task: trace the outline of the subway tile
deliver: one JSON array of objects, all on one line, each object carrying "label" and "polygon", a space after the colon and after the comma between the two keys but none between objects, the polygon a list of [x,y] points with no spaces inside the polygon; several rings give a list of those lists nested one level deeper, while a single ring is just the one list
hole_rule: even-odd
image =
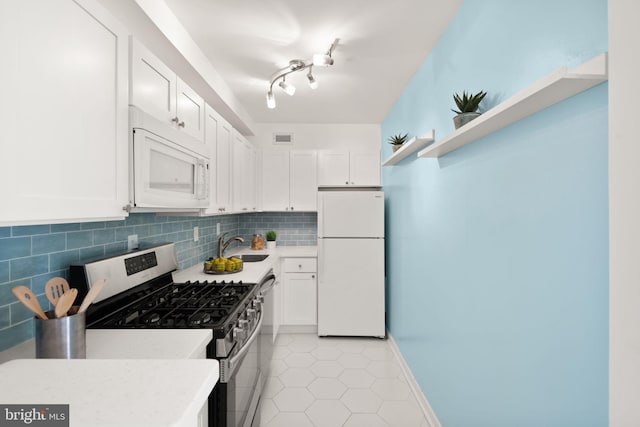
[{"label": "subway tile", "polygon": [[168,222],[162,224],[162,232],[165,233],[170,233],[178,231],[180,231],[181,227],[180,223],[174,222]]},{"label": "subway tile", "polygon": [[34,324],[32,319],[19,324],[0,330],[0,351],[3,351],[31,338],[34,336]]},{"label": "subway tile", "polygon": [[33,235],[40,234],[46,234],[50,232],[50,225],[32,225],[30,226],[16,226],[12,227],[12,236],[16,237],[21,236]]},{"label": "subway tile", "polygon": [[93,231],[79,231],[77,232],[67,232],[67,249],[73,249],[92,246],[93,244]]},{"label": "subway tile", "polygon": [[151,213],[133,213],[128,216],[125,221],[128,226],[133,225],[137,225],[146,224],[154,221],[155,214]]},{"label": "subway tile", "polygon": [[155,236],[161,234],[162,234],[162,224],[158,224],[160,223],[156,224],[153,224],[149,225],[149,236]]},{"label": "subway tile", "polygon": [[65,250],[66,246],[66,233],[56,233],[54,234],[36,235],[31,238],[32,242],[32,254],[35,255],[61,251]]},{"label": "subway tile", "polygon": [[70,223],[66,224],[52,224],[51,227],[51,233],[60,232],[78,231],[81,229],[81,225],[78,223]]},{"label": "subway tile", "polygon": [[127,247],[127,243],[125,242],[118,242],[114,243],[105,245],[105,256],[109,256],[121,254],[126,251]]},{"label": "subway tile", "polygon": [[2,261],[4,262],[0,262],[0,283],[2,283],[6,282],[10,280],[9,271],[9,262],[7,261]]},{"label": "subway tile", "polygon": [[117,228],[124,227],[126,226],[126,222],[123,220],[119,220],[117,221],[112,221],[106,222],[106,228]]},{"label": "subway tile", "polygon": [[150,231],[149,225],[138,225],[134,226],[134,234],[137,234],[139,238],[143,238],[148,236],[150,235]]},{"label": "subway tile", "polygon": [[93,222],[81,223],[81,230],[90,230],[101,229],[105,228],[106,224],[106,222],[102,221],[100,222]]},{"label": "subway tile", "polygon": [[11,235],[11,227],[0,227],[0,238],[10,237]]},{"label": "subway tile", "polygon": [[93,231],[93,239],[94,245],[102,245],[115,242],[115,237],[116,233],[114,229],[102,229]]},{"label": "subway tile", "polygon": [[27,277],[45,273],[49,271],[49,255],[38,255],[34,256],[14,259],[10,261],[10,279],[13,281]]},{"label": "subway tile", "polygon": [[95,246],[93,247],[80,249],[79,256],[81,262],[85,262],[96,259],[105,257],[105,250],[104,246]]},{"label": "subway tile", "polygon": [[129,235],[135,234],[133,226],[126,226],[128,227],[116,228],[115,231],[116,231],[115,238],[116,241],[127,241]]},{"label": "subway tile", "polygon": [[10,306],[9,305],[0,307],[0,330],[6,328],[10,325]]},{"label": "subway tile", "polygon": [[13,294],[11,290],[15,287],[22,285],[31,288],[31,279],[24,279],[18,281],[10,282],[0,285],[0,306],[8,305],[17,301],[17,298]]},{"label": "subway tile", "polygon": [[77,249],[54,253],[49,254],[49,271],[65,270],[69,268],[70,265],[79,262],[79,250]]},{"label": "subway tile", "polygon": [[16,302],[8,306],[10,309],[10,324],[14,325],[27,320],[33,317],[34,315],[29,309],[20,302]]},{"label": "subway tile", "polygon": [[31,237],[20,237],[18,238],[8,238],[0,239],[0,261],[3,260],[28,256],[31,254]]}]

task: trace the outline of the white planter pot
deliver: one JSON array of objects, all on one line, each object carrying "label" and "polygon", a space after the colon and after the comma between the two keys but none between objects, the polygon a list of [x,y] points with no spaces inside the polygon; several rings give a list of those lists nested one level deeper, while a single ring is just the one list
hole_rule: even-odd
[{"label": "white planter pot", "polygon": [[274,250],[276,247],[276,241],[268,241],[266,242],[267,246],[267,250]]}]

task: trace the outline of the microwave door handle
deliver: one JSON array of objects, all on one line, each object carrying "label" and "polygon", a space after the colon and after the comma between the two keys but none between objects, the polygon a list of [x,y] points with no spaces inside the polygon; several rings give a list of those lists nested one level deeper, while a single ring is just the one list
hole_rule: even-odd
[{"label": "microwave door handle", "polygon": [[196,197],[198,200],[202,200],[206,198],[207,188],[207,178],[206,174],[207,170],[206,163],[203,159],[197,159],[197,178],[196,176],[197,183],[196,185],[197,191]]}]

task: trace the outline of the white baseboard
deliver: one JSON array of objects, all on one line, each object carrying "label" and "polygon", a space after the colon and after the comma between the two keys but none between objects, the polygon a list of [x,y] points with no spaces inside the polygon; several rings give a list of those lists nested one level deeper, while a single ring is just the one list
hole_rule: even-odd
[{"label": "white baseboard", "polygon": [[422,391],[400,351],[395,341],[389,331],[387,331],[388,341],[392,351],[396,357],[404,374],[407,379],[410,388],[424,414],[428,427],[442,427],[436,415]]},{"label": "white baseboard", "polygon": [[278,333],[293,334],[317,334],[318,329],[316,325],[280,325]]}]

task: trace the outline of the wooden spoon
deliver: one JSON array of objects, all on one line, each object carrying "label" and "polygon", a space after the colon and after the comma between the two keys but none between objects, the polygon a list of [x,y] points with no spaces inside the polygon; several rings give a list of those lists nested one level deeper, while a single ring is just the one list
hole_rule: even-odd
[{"label": "wooden spoon", "polygon": [[69,310],[72,306],[76,298],[78,290],[74,288],[71,288],[60,297],[57,304],[55,308],[55,312],[56,318],[60,318],[66,316]]},{"label": "wooden spoon", "polygon": [[47,320],[48,319],[46,315],[42,309],[35,295],[32,290],[25,286],[19,286],[12,288],[12,292],[17,298],[21,302],[39,318],[43,320]]},{"label": "wooden spoon", "polygon": [[94,282],[87,294],[83,300],[79,309],[78,313],[84,312],[100,293],[107,279],[100,279]]},{"label": "wooden spoon", "polygon": [[70,289],[68,282],[64,278],[56,277],[51,279],[46,283],[45,288],[45,294],[47,298],[53,306],[56,306],[60,297],[66,292]]}]

